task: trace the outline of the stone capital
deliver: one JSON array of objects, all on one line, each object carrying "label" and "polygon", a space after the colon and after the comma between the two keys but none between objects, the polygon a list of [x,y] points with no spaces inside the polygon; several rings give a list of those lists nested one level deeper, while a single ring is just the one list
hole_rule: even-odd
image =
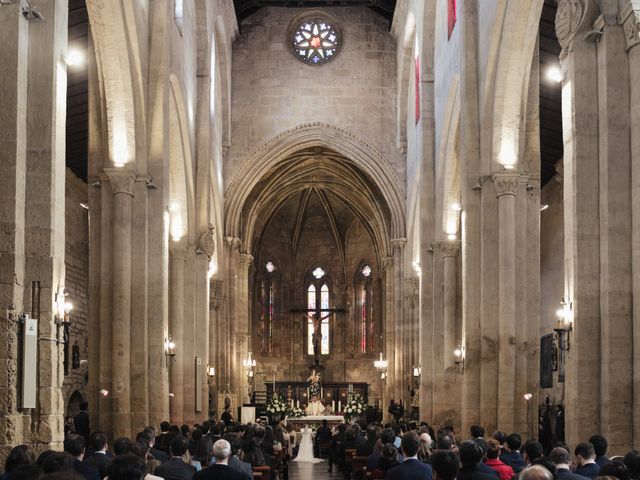
[{"label": "stone capital", "polygon": [[239,251],[241,245],[241,241],[239,238],[233,237],[227,236],[229,237],[224,237],[224,242],[226,247],[231,251]]},{"label": "stone capital", "polygon": [[620,17],[620,23],[622,24],[625,37],[627,50],[629,50],[640,43],[640,0],[631,0],[622,11]]},{"label": "stone capital", "polygon": [[239,255],[240,259],[240,264],[241,266],[246,268],[250,268],[253,263],[254,258],[252,255],[244,253]]},{"label": "stone capital", "polygon": [[493,177],[493,181],[496,192],[496,196],[500,197],[504,195],[510,195],[515,196],[517,192],[518,186],[520,182],[520,176],[518,173],[508,172],[502,172],[496,173]]},{"label": "stone capital", "polygon": [[568,53],[572,51],[574,41],[583,41],[585,33],[591,29],[599,10],[595,0],[559,0],[556,15],[555,27],[558,40],[562,48],[560,57],[564,58]]},{"label": "stone capital", "polygon": [[131,169],[125,168],[104,168],[104,172],[111,185],[114,195],[121,194],[125,194],[133,197],[134,187],[136,178],[135,174]]},{"label": "stone capital", "polygon": [[402,254],[402,253],[407,242],[407,239],[403,237],[399,238],[397,238],[391,239],[391,243],[393,250],[394,254]]},{"label": "stone capital", "polygon": [[394,261],[393,257],[384,257],[382,261],[383,265],[384,270],[393,268]]},{"label": "stone capital", "polygon": [[448,240],[442,242],[441,245],[442,254],[444,258],[451,257],[456,257],[460,249],[460,245],[461,245],[460,241],[456,240]]},{"label": "stone capital", "polygon": [[182,242],[175,242],[171,241],[169,249],[170,256],[176,259],[181,260],[185,260],[187,255],[188,247]]},{"label": "stone capital", "polygon": [[207,231],[203,232],[200,236],[198,240],[198,250],[206,254],[209,259],[213,257],[216,248],[215,227],[211,224],[208,225]]}]

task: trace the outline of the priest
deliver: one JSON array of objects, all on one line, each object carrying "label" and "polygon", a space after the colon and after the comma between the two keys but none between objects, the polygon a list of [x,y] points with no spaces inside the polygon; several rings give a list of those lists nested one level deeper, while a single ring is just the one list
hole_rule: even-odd
[{"label": "priest", "polygon": [[310,402],[306,408],[306,414],[309,416],[319,416],[324,414],[325,408],[324,404],[320,401],[316,395],[313,395]]}]

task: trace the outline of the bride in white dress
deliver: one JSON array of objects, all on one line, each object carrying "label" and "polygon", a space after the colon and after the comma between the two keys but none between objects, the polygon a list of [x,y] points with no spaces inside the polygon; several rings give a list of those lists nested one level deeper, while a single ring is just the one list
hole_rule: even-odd
[{"label": "bride in white dress", "polygon": [[309,427],[305,427],[301,430],[302,438],[299,448],[298,454],[293,461],[296,462],[301,462],[318,463],[324,460],[314,457],[313,448],[313,433]]}]

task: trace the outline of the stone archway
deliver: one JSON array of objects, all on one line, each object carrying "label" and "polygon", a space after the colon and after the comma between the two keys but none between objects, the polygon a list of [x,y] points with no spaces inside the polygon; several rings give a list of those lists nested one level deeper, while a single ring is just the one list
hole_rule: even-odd
[{"label": "stone archway", "polygon": [[66,403],[66,415],[72,417],[76,415],[76,414],[80,412],[80,406],[82,402],[86,400],[85,396],[78,390],[76,390],[71,393]]}]

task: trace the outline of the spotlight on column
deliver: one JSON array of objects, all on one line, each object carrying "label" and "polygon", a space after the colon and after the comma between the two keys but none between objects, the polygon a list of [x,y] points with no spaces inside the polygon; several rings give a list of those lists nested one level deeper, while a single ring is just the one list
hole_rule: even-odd
[{"label": "spotlight on column", "polygon": [[101,389],[99,393],[100,393],[101,396],[106,397],[109,395],[109,391],[105,389]]},{"label": "spotlight on column", "polygon": [[464,347],[460,346],[459,347],[455,349],[453,353],[455,358],[454,362],[457,368],[460,373],[464,373],[464,368],[465,356]]},{"label": "spotlight on column", "polygon": [[524,399],[527,401],[531,400],[533,398],[533,394],[529,393],[525,393],[527,394],[524,394]]},{"label": "spotlight on column", "polygon": [[564,76],[562,73],[561,69],[557,66],[554,65],[547,70],[546,75],[547,79],[556,83],[560,83],[564,80]]},{"label": "spotlight on column", "polygon": [[462,211],[462,206],[458,203],[453,203],[451,206],[451,207],[453,210],[458,212]]}]

